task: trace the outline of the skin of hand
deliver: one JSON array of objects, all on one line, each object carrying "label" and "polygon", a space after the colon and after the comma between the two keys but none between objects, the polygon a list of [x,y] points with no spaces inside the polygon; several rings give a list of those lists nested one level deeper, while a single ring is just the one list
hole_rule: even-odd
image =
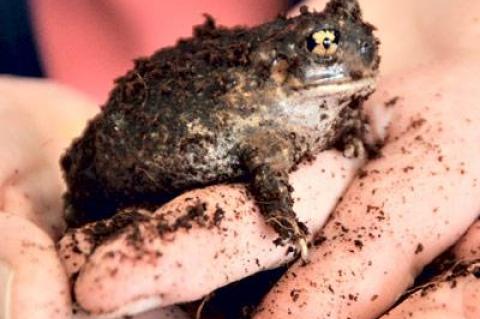
[{"label": "skin of hand", "polygon": [[[70,290],[66,274],[59,259],[53,242],[49,236],[37,226],[24,218],[0,210],[0,232],[2,240],[0,251],[0,318],[10,319],[31,318],[52,318],[57,319],[70,317],[71,307]],[[48,292],[45,291],[48,286]]]},{"label": "skin of hand", "polygon": [[0,126],[2,134],[0,134],[0,210],[24,217],[36,224],[56,240],[62,235],[65,229],[65,224],[62,217],[62,206],[61,195],[65,188],[59,168],[58,160],[60,155],[75,136],[81,132],[87,120],[95,114],[98,110],[90,100],[75,92],[46,81],[24,80],[8,77],[0,77]]},{"label": "skin of hand", "polygon": [[[480,220],[471,226],[468,231],[455,246],[453,250],[456,262],[454,267],[455,271],[449,269],[439,276],[434,278],[429,284],[425,284],[424,288],[411,294],[408,298],[383,317],[381,319],[433,319],[438,318],[461,319],[471,319],[480,318]],[[467,264],[467,271],[462,271]]]},{"label": "skin of hand", "polygon": [[78,94],[45,81],[23,80],[3,76],[0,80],[0,144],[2,148],[0,152],[0,231],[2,244],[0,246],[0,318],[14,319],[21,318],[69,318],[71,311],[70,289],[64,269],[58,257],[54,243],[64,231],[64,223],[61,217],[61,199],[60,195],[64,188],[58,166],[58,156],[73,137],[80,132],[85,121],[96,111],[90,102]]},{"label": "skin of hand", "polygon": [[[427,22],[423,21],[427,25],[424,30],[423,34],[432,34],[432,30],[441,30],[447,32],[443,29],[462,31],[458,33],[456,38],[458,41],[459,46],[453,46],[458,49],[461,54],[458,54],[459,57],[462,57],[461,63],[463,64],[463,67],[461,66],[454,65],[454,62],[458,62],[459,59],[455,59],[453,56],[449,56],[452,57],[446,64],[438,66],[434,69],[433,70],[429,70],[421,69],[417,71],[418,73],[407,72],[403,72],[395,73],[395,69],[393,67],[394,63],[392,62],[386,62],[389,61],[394,61],[393,56],[392,54],[389,58],[388,53],[385,58],[385,67],[388,71],[389,69],[387,68],[391,67],[393,71],[391,72],[398,78],[388,81],[390,80],[385,80],[385,84],[381,84],[385,88],[383,92],[383,93],[378,92],[377,96],[379,96],[378,100],[382,103],[383,103],[386,97],[391,97],[396,95],[397,93],[396,89],[397,90],[403,94],[408,95],[407,93],[412,92],[418,91],[418,88],[421,87],[422,89],[426,86],[425,83],[426,83],[433,86],[433,85],[437,79],[443,75],[448,74],[450,78],[451,77],[456,77],[457,79],[461,79],[459,85],[455,86],[455,83],[451,83],[453,80],[443,82],[444,85],[447,85],[446,89],[451,89],[451,91],[447,91],[446,98],[445,96],[446,101],[442,102],[446,105],[455,106],[461,106],[461,109],[452,110],[452,112],[454,111],[458,111],[453,114],[452,118],[454,118],[458,113],[463,115],[466,114],[464,113],[469,114],[469,112],[474,112],[474,107],[473,107],[471,102],[476,99],[475,98],[475,94],[479,94],[475,92],[472,94],[471,90],[472,86],[472,81],[473,81],[477,80],[474,78],[475,74],[479,74],[479,72],[478,71],[474,72],[473,70],[467,70],[470,66],[475,66],[475,60],[469,60],[469,57],[474,54],[472,54],[468,47],[469,45],[473,45],[474,41],[471,41],[475,34],[478,34],[478,24],[473,25],[472,27],[468,26],[468,27],[465,25],[462,27],[462,22],[466,24],[468,23],[472,23],[473,19],[473,17],[468,15],[468,13],[478,12],[478,10],[476,11],[469,8],[468,7],[469,3],[471,5],[477,5],[472,1],[467,1],[460,4],[462,5],[457,5],[456,9],[460,9],[458,10],[452,10],[450,11],[452,16],[457,17],[455,16],[460,16],[464,17],[466,16],[471,18],[461,20],[461,23],[455,23],[451,24],[451,27],[449,24],[449,28],[440,28],[434,29],[435,25],[429,25],[428,24],[433,24],[436,22],[434,18],[429,17],[427,20],[429,20],[428,23]],[[43,208],[37,211],[37,213],[33,212],[31,207],[40,207],[35,203],[42,202],[43,201],[30,201],[17,202],[15,205],[9,204],[10,206],[8,207],[14,207],[15,209],[14,214],[18,214],[30,218],[38,225],[39,225],[48,232],[52,234],[52,236],[58,236],[58,234],[62,228],[63,224],[58,222],[62,219],[58,218],[60,210],[55,212],[57,212],[57,217],[55,218],[48,218],[50,214],[39,214],[38,211],[42,211],[46,208]],[[444,245],[448,242],[452,242],[456,239],[455,238],[459,236],[461,232],[461,228],[466,228],[466,224],[467,226],[469,222],[467,219],[473,220],[472,219],[475,214],[471,211],[465,210],[467,211],[460,212],[462,213],[455,217],[454,226],[450,225],[451,226],[445,226],[445,228],[449,233],[450,231],[450,235],[453,234],[450,238],[450,236],[446,236],[442,242],[443,246]],[[10,156],[14,156],[9,154],[15,154],[15,152],[19,152],[23,155],[18,158],[26,158],[19,161],[13,161],[9,160],[5,161],[2,161],[2,165],[4,165],[5,169],[2,168],[3,172],[9,172],[10,174],[6,174],[3,176],[10,176],[12,172],[16,172],[14,167],[12,170],[11,163],[26,163],[25,166],[28,167],[36,167],[34,166],[38,164],[36,162],[32,164],[31,162],[32,160],[27,156],[22,151],[15,147],[11,147],[12,152],[4,153]],[[416,106],[417,108],[420,103],[426,104],[430,104],[434,102],[437,103],[433,106],[436,106],[439,102],[435,99],[435,95],[430,95],[426,93],[425,92],[425,96],[422,96],[422,92],[416,92],[418,96],[418,100],[419,101],[415,100],[416,96],[415,97],[411,97],[409,101],[406,99],[402,100],[404,101],[399,100],[402,104],[402,108],[407,107],[413,108]],[[393,41],[393,38],[397,38],[398,40],[398,36],[395,36],[395,33],[388,33],[395,29],[389,29],[388,26],[388,21],[392,21],[391,24],[393,24],[393,20],[399,20],[397,19],[391,19],[392,15],[384,14],[385,24],[379,23],[378,23],[374,20],[371,18],[367,18],[371,21],[375,23],[381,30],[386,35],[382,36],[381,36],[383,41],[391,40],[389,41]],[[438,251],[442,249],[438,247],[437,248],[433,248],[429,246],[430,247],[424,247],[424,254],[419,254],[421,257],[416,256],[414,261],[408,261],[414,263],[418,263],[418,267],[420,267],[422,263],[424,264],[425,262],[433,256],[438,253]],[[410,56],[414,53],[418,55],[418,63],[422,63],[426,61],[430,55],[428,55],[433,53],[426,49],[425,49],[429,54],[424,54],[423,55],[423,51],[416,47],[408,46],[407,46],[406,50],[410,52]],[[364,307],[359,307],[358,311],[360,315],[355,314],[355,317],[362,318],[367,318],[373,317],[375,313],[379,310],[372,309],[367,306]],[[59,172],[57,171],[56,175],[50,175],[50,177],[55,176],[51,179],[58,182],[55,187],[57,187],[57,191],[54,192],[58,202],[60,201],[59,196],[63,190],[61,184],[61,180]],[[381,4],[377,3],[380,1],[375,2],[373,0],[371,6],[367,6],[365,14],[368,16],[368,14],[374,14],[371,12],[375,12],[374,8],[375,9],[378,9],[378,12],[383,12],[380,8],[381,8]],[[25,145],[22,147],[24,147],[29,150],[34,149],[38,149],[38,145],[43,145],[37,141],[33,141],[31,144],[25,143],[27,144],[10,143],[13,145]],[[30,100],[28,100],[29,97],[22,92],[29,92],[25,89],[24,89],[20,91],[19,92],[17,98],[22,98],[29,101],[26,105],[31,106],[31,97],[30,95]],[[404,87],[406,86],[405,82],[408,82],[408,80],[417,76],[418,75],[419,77],[423,76],[421,81],[419,81],[415,82],[416,85],[411,84],[409,87]],[[457,189],[453,190],[449,189],[448,190],[444,192],[444,195],[449,197],[458,195],[459,190]],[[442,55],[447,53],[444,53],[448,46],[440,41],[442,40],[438,40],[438,44],[436,41],[437,47],[435,48],[444,48],[445,50],[438,50],[440,51]],[[15,127],[13,131],[14,132],[21,132],[24,130],[29,131],[29,125],[25,125],[27,126],[23,126]],[[10,196],[12,197],[6,197],[13,199],[7,201],[3,200],[2,205],[5,206],[5,202],[9,202],[15,203],[17,198],[19,198],[19,196]],[[52,124],[49,122],[56,122],[52,120],[56,117],[54,116],[50,117],[46,117],[45,116],[43,124],[44,123]],[[360,181],[357,181],[353,186],[349,192],[354,192],[355,188],[360,189]],[[421,224],[424,222],[421,220],[415,220],[416,223],[418,223],[417,228],[421,226],[428,227],[429,224]],[[388,282],[388,286],[383,289],[388,292],[392,287],[392,283]],[[468,189],[471,191],[465,196],[474,196],[474,189]],[[14,90],[14,87],[18,85],[18,83],[15,84],[17,85],[13,85],[9,87],[8,87],[6,91]],[[267,298],[271,298],[268,300],[276,300],[274,299],[279,297],[273,293],[273,295]],[[355,260],[359,260],[361,263],[361,254],[356,254],[356,258],[353,259]],[[451,101],[452,97],[454,90],[458,90],[455,93],[456,99],[452,100]],[[409,36],[416,37],[416,32],[412,32],[414,33],[408,33]],[[458,87],[464,83],[471,84],[466,87]],[[415,66],[411,60],[409,59],[404,59],[402,60],[407,60],[407,62],[412,63],[411,67]],[[421,115],[424,116],[422,117],[428,118],[430,113],[425,113]],[[420,234],[422,241],[426,241],[423,237],[424,232],[420,232]],[[342,205],[347,206],[348,206],[348,200],[344,201],[343,201]],[[407,23],[408,25],[408,19],[404,19],[403,18],[402,23]],[[70,109],[63,104],[62,105],[63,109],[68,110]],[[274,316],[281,317],[281,315],[278,311]],[[444,0],[440,3],[444,6],[446,6],[447,5]],[[69,136],[68,137],[70,138],[78,134],[78,130],[76,133]],[[371,277],[367,277],[365,280],[369,278],[373,280],[377,277],[373,276]],[[214,271],[220,267],[222,267],[217,264],[215,265],[215,269]],[[54,160],[52,159],[50,163],[56,163],[56,159]],[[472,170],[466,170],[467,171],[467,175],[469,175]],[[28,142],[29,138],[28,137],[30,134],[24,140]],[[69,143],[67,142],[61,146],[63,147]],[[366,250],[370,248],[364,246],[362,246]],[[418,270],[419,269],[415,269],[415,271],[412,271],[412,277],[414,272]],[[59,133],[62,134],[68,134],[64,136],[66,136],[69,134],[62,132]],[[9,180],[2,177],[2,181],[7,180]],[[8,212],[11,212],[12,210],[13,209],[9,208]],[[405,286],[405,284],[400,283],[400,286]],[[291,305],[292,300],[288,300],[288,304],[289,302]],[[444,61],[446,60],[436,59],[438,61]],[[382,247],[383,248],[379,251],[385,251],[386,250]],[[460,15],[461,12],[465,13],[465,15]],[[403,91],[400,91],[400,87],[401,89],[403,85]],[[81,122],[77,116],[77,119],[75,120],[79,120],[79,124]],[[390,146],[390,148],[395,148],[395,144],[394,146]],[[96,249],[98,250],[104,248],[102,247],[98,248]],[[392,257],[392,255],[388,255],[385,257]],[[450,47],[448,47],[449,50],[454,50]],[[433,3],[429,1],[425,1],[431,4]],[[430,30],[430,32],[425,32],[425,30]],[[20,123],[26,119],[21,119]],[[401,127],[403,125],[397,125],[397,127]],[[391,254],[395,255],[395,250]],[[458,137],[458,136],[454,135],[453,138]],[[447,205],[444,210],[448,209]],[[368,8],[372,8],[370,12]],[[447,37],[445,38],[451,39],[451,37]],[[409,173],[413,174],[413,170]],[[391,197],[395,197],[392,193]],[[450,222],[452,221],[450,220],[444,220]],[[400,288],[402,289],[398,289],[398,292],[399,291],[404,288]],[[346,306],[346,302],[342,304]],[[5,189],[2,189],[2,195],[4,190]],[[472,204],[473,207],[473,205],[470,201],[468,204]],[[443,90],[442,93],[442,97],[444,97],[443,94]],[[40,100],[38,97],[36,101]],[[2,139],[2,146],[4,145]],[[476,149],[474,147],[473,153]],[[54,155],[59,155],[59,152],[56,154]],[[421,262],[417,260],[422,259]],[[402,77],[404,77],[404,78],[401,82]],[[278,299],[274,302],[277,303]],[[397,43],[397,47],[400,46]],[[74,111],[72,114],[76,115],[75,114]],[[30,116],[26,116],[27,119]],[[88,118],[88,116],[84,118],[84,119]],[[43,164],[43,161],[39,162]],[[55,202],[55,200],[54,200],[50,202]],[[462,203],[462,205],[467,205],[463,203]],[[446,215],[442,215],[443,218]],[[403,245],[399,245],[400,248]],[[271,318],[274,318],[273,314]],[[340,315],[339,318],[343,318]],[[401,54],[398,55],[403,57]],[[45,178],[44,174],[43,177],[41,178]],[[470,38],[471,36],[470,41],[469,40],[469,36]],[[330,226],[327,226],[327,230],[328,228]],[[377,306],[376,306],[378,308],[382,308]],[[451,144],[446,145],[450,146]],[[6,166],[6,165],[10,165],[11,166]],[[48,169],[45,170],[48,172]],[[473,169],[474,172],[476,170],[474,169]],[[43,202],[47,202],[49,201],[44,201]],[[43,217],[38,217],[38,216],[42,216]],[[393,282],[394,285],[396,283],[394,282]],[[422,15],[422,17],[424,16],[426,15]],[[414,41],[413,39],[410,41]],[[385,42],[384,42],[384,46],[385,46]],[[417,44],[419,43],[413,42]],[[476,52],[478,53],[478,49]],[[411,102],[415,101],[415,103]],[[405,120],[403,123],[405,124]],[[431,123],[427,123],[427,125],[429,124]],[[9,127],[7,124],[7,128]],[[406,238],[410,238],[412,237],[408,237]],[[462,9],[463,11],[459,10]],[[451,94],[447,93],[450,92]],[[51,153],[54,154],[55,152]],[[411,170],[406,169],[409,171]],[[323,244],[322,246],[319,247],[323,247]],[[375,299],[378,300],[379,298]],[[320,5],[319,8],[321,8]],[[396,14],[398,14],[397,11]],[[441,88],[444,89],[444,87]],[[432,110],[432,108],[429,109]],[[70,125],[67,126],[70,127]],[[57,135],[54,136],[57,137]],[[5,141],[8,142],[8,140]],[[48,176],[48,174],[45,175]],[[49,178],[46,179],[49,180]],[[47,187],[44,188],[47,189]],[[2,197],[5,198],[5,196]],[[54,280],[53,277],[52,280]],[[15,301],[12,302],[15,303]],[[404,55],[407,56],[409,55]],[[426,71],[431,71],[429,72]],[[397,82],[394,81],[399,81]],[[463,111],[468,111],[466,112]],[[469,136],[464,136],[467,137]],[[452,143],[455,144],[457,143]],[[321,249],[323,248],[318,248]],[[326,266],[321,266],[324,267]],[[39,290],[41,289],[40,287]],[[395,290],[394,293],[396,292]],[[18,191],[17,194],[18,195]]]}]

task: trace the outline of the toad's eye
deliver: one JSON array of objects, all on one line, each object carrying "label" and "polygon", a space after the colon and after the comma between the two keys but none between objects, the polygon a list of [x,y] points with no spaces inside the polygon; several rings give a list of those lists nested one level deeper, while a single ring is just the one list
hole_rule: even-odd
[{"label": "toad's eye", "polygon": [[315,32],[307,38],[306,45],[308,50],[322,57],[328,57],[333,55],[336,51],[338,46],[339,40],[339,32],[335,30],[328,29],[325,29]]}]

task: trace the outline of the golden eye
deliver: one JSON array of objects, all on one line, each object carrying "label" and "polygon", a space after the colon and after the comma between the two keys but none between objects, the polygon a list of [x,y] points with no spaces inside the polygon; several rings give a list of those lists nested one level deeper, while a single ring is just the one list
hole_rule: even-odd
[{"label": "golden eye", "polygon": [[334,55],[338,47],[339,33],[333,30],[325,29],[316,32],[311,35],[307,40],[307,48],[312,52],[322,57],[328,57]]}]

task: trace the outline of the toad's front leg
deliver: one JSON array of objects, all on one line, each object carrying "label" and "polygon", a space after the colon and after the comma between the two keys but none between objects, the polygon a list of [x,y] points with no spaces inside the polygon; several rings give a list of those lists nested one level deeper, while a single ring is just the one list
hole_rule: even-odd
[{"label": "toad's front leg", "polygon": [[250,177],[250,188],[267,223],[273,227],[278,234],[282,243],[288,241],[295,243],[302,259],[306,262],[308,255],[308,251],[306,239],[308,232],[306,225],[299,221],[293,209],[292,187],[289,182],[288,174],[293,164],[293,151],[289,144],[283,139],[277,138],[271,134],[266,134],[249,141],[249,144],[242,149],[242,158]]}]

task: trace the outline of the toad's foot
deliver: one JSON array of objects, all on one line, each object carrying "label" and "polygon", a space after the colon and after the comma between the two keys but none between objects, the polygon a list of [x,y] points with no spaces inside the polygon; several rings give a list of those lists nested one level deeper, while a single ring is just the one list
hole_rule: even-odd
[{"label": "toad's foot", "polygon": [[299,221],[293,209],[293,205],[294,201],[292,196],[293,188],[290,184],[288,176],[288,172],[293,164],[290,145],[277,136],[268,136],[268,138],[258,138],[252,141],[252,145],[259,141],[267,140],[276,141],[272,143],[264,143],[254,146],[246,146],[244,151],[243,158],[245,165],[249,170],[252,176],[251,186],[251,190],[266,221],[279,234],[279,240],[276,241],[277,244],[288,242],[294,243],[303,260],[307,262],[308,250],[306,238],[308,231],[307,226]]},{"label": "toad's foot", "polygon": [[300,256],[302,260],[306,263],[309,261],[308,254],[309,252],[307,242],[305,238],[302,238],[297,241],[297,247],[300,253]]},{"label": "toad's foot", "polygon": [[308,247],[306,237],[308,234],[308,230],[306,226],[295,218],[293,212],[291,214],[287,214],[277,211],[277,212],[266,218],[266,222],[273,227],[280,236],[279,239],[289,241],[295,244],[297,252],[301,258],[304,262],[308,262]]}]

